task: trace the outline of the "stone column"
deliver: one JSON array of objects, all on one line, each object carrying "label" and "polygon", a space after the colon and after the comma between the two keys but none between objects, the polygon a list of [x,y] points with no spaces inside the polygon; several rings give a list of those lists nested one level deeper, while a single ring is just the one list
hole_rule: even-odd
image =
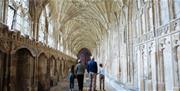
[{"label": "stone column", "polygon": [[170,36],[163,38],[164,43],[163,41],[164,48],[163,51],[163,57],[164,65],[163,63],[164,67],[164,72],[163,76],[164,74],[165,86],[166,90],[172,90],[174,80],[173,82],[173,66],[172,62],[173,64],[172,59],[172,49],[171,42],[170,38],[171,40]]},{"label": "stone column", "polygon": [[9,87],[10,87],[9,90],[11,91],[15,91],[16,87],[15,86],[16,82],[16,78],[15,74],[16,76],[16,70],[15,72],[16,68],[17,56],[16,58],[15,54],[10,54],[11,58],[10,63],[10,76],[9,80],[10,78]]},{"label": "stone column", "polygon": [[9,64],[10,66],[10,59],[11,61],[10,57],[10,53],[9,53],[7,54],[6,55],[6,61],[5,70],[6,68],[5,73],[4,82],[4,86],[3,91],[9,91],[9,85],[10,73],[10,69]]},{"label": "stone column", "polygon": [[0,22],[3,22],[3,18],[4,8],[4,0],[1,0],[0,3],[0,9],[1,7],[0,14]]},{"label": "stone column", "polygon": [[179,36],[180,33],[177,33],[172,35],[172,39],[173,45],[172,43],[173,48],[172,52],[173,50],[172,54],[173,52],[172,56],[173,54],[173,61],[172,59],[173,63],[173,77],[174,83],[173,90],[176,91],[180,91],[180,40],[179,42],[180,39],[179,38],[180,34]]},{"label": "stone column", "polygon": [[157,63],[155,62],[159,61],[155,58],[157,57],[156,54],[157,53],[155,49],[156,45],[155,46],[155,41],[153,41],[149,43],[150,48],[149,51],[150,60],[148,60],[152,62],[150,62],[151,66],[151,70],[150,68],[151,74],[151,83],[152,87],[151,90],[148,90],[150,91],[154,90],[152,91],[157,91]]},{"label": "stone column", "polygon": [[152,49],[153,45],[152,47],[153,43],[151,41],[148,45],[147,43],[147,84],[146,82],[147,89],[146,87],[147,91],[152,91],[153,90],[152,85],[152,61],[155,61],[151,59],[153,59],[153,51],[152,53],[153,47]]},{"label": "stone column", "polygon": [[38,56],[36,56],[34,61],[33,68],[33,78],[32,91],[37,91],[38,89]]},{"label": "stone column", "polygon": [[145,86],[144,82],[145,84],[144,77],[144,45],[143,45],[141,46],[140,47],[140,66],[139,64],[140,68],[140,72],[139,74],[140,76],[140,80],[139,78],[140,82],[140,91],[144,91],[145,90]]},{"label": "stone column", "polygon": [[160,57],[158,64],[158,72],[157,70],[158,76],[158,84],[157,82],[158,86],[157,88],[158,90],[159,91],[164,91],[165,89],[164,75],[164,64],[163,60],[164,62],[163,57],[163,49],[162,49],[159,54],[159,59]]},{"label": "stone column", "polygon": [[174,67],[173,65],[174,72],[173,70],[174,74],[174,78],[173,76],[174,80],[174,85],[173,90],[175,91],[179,91],[180,89],[179,85],[180,87],[180,56],[179,58],[180,52],[180,46],[179,45],[175,47],[174,50],[174,57],[175,59],[173,61]]}]

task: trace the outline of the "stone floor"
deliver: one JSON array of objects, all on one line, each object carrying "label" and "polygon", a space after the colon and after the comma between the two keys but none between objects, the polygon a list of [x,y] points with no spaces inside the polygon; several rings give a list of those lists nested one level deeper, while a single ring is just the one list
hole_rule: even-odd
[{"label": "stone floor", "polygon": [[[69,88],[69,82],[66,80],[64,80],[60,82],[59,81],[58,85],[57,85],[53,87],[52,87],[50,91],[70,91]],[[107,83],[109,82],[106,82],[105,87],[105,91],[128,91],[122,88],[118,89],[120,88],[117,89],[115,89],[109,84]],[[84,89],[83,87],[84,91],[88,91],[88,79],[85,78],[84,83]],[[78,91],[78,86],[76,78],[75,80],[75,87],[73,91]],[[100,91],[99,88],[98,84],[100,83],[98,81],[97,84],[97,91]]]}]

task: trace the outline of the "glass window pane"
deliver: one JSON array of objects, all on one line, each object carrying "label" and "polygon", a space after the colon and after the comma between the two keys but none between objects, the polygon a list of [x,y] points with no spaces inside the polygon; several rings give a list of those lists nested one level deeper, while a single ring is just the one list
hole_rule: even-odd
[{"label": "glass window pane", "polygon": [[9,0],[9,5],[13,6],[13,0]]},{"label": "glass window pane", "polygon": [[149,25],[150,28],[148,29],[152,29],[153,27],[153,19],[152,8],[150,8],[149,11],[149,21],[150,27]]},{"label": "glass window pane", "polygon": [[30,35],[30,25],[28,20],[26,19],[24,19],[24,34],[26,35]]},{"label": "glass window pane", "polygon": [[54,43],[53,32],[53,26],[51,22],[50,21],[48,30],[49,34],[48,40],[48,44],[50,47],[54,47]]},{"label": "glass window pane", "polygon": [[140,33],[140,31],[138,19],[136,21],[136,25],[137,35],[141,34]]},{"label": "glass window pane", "polygon": [[42,13],[40,17],[39,24],[39,41],[43,42],[44,44],[45,40],[45,18],[44,11],[42,11]]},{"label": "glass window pane", "polygon": [[145,26],[145,16],[146,15],[142,14],[142,34],[144,34],[146,30],[144,29],[146,29]]},{"label": "glass window pane", "polygon": [[10,29],[11,29],[13,20],[14,12],[14,10],[9,7],[8,8],[8,15],[7,24],[9,28]]},{"label": "glass window pane", "polygon": [[163,25],[167,23],[168,23],[169,19],[168,5],[168,1],[166,0],[161,0],[160,4],[161,10],[161,24]]},{"label": "glass window pane", "polygon": [[176,18],[179,18],[180,16],[180,0],[174,0],[175,2],[174,1],[175,7]]},{"label": "glass window pane", "polygon": [[22,28],[21,23],[23,22],[21,16],[18,14],[17,13],[16,20],[16,24],[15,29],[19,30],[20,32],[21,30],[21,26]]}]

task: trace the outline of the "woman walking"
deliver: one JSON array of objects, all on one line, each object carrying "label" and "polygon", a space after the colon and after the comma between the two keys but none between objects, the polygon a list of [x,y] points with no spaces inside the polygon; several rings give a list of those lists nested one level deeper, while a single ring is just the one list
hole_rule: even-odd
[{"label": "woman walking", "polygon": [[82,63],[81,60],[78,60],[78,63],[75,68],[75,73],[77,78],[79,89],[79,91],[83,91],[83,87],[84,77],[85,67]]}]

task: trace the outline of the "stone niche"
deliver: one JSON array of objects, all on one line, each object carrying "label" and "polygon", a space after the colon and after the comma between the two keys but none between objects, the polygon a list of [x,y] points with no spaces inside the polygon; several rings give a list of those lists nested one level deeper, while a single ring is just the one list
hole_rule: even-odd
[{"label": "stone niche", "polygon": [[41,53],[38,58],[37,73],[37,75],[38,79],[37,77],[38,83],[38,89],[41,89],[43,88],[40,88],[42,87],[40,86],[45,87],[43,89],[46,89],[50,86],[50,84],[48,78],[49,77],[48,74],[47,68],[48,70],[47,66],[48,62],[48,57],[43,53]]},{"label": "stone niche", "polygon": [[13,56],[13,59],[11,63],[12,67],[11,65],[11,91],[31,91],[32,87],[31,89],[33,83],[33,79],[32,78],[34,74],[32,73],[34,73],[33,70],[33,66],[35,59],[32,55],[30,51],[27,49],[23,48],[18,50],[17,50]]}]

